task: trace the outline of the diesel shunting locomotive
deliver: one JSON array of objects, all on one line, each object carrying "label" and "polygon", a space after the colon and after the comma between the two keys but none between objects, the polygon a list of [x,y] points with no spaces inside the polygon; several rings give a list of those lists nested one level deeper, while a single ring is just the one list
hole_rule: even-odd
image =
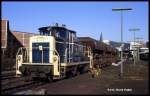
[{"label": "diesel shunting locomotive", "polygon": [[[102,64],[108,63],[108,62],[106,61],[110,61],[109,64],[110,63],[115,62],[114,59],[117,55],[117,51],[109,46],[106,46],[106,44],[100,44],[99,42],[91,43],[87,42],[83,42],[84,40],[77,38],[76,33],[75,31],[67,29],[65,25],[59,26],[58,26],[57,22],[56,25],[52,26],[43,27],[39,28],[40,35],[38,35],[30,37],[30,43],[29,47],[20,47],[16,56],[16,75],[26,76],[37,77],[45,77],[49,80],[59,79],[72,76],[75,76],[81,73],[87,72],[90,69],[96,64],[100,66],[100,68]],[[95,63],[94,61],[99,61]],[[94,44],[94,48],[93,46],[92,44]]]}]

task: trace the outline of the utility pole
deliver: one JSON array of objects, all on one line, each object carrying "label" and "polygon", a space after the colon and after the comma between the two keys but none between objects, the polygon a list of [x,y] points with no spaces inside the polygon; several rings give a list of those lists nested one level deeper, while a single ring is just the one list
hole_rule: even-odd
[{"label": "utility pole", "polygon": [[136,48],[136,44],[135,39],[135,32],[141,30],[138,28],[132,28],[130,29],[129,30],[129,31],[133,31],[134,33],[134,43],[133,47],[134,46],[133,52],[134,64],[135,67],[136,63],[136,58],[137,60],[136,55],[136,49],[137,49],[138,52],[138,48]]},{"label": "utility pole", "polygon": [[120,11],[121,13],[121,64],[120,77],[124,76],[123,75],[123,44],[124,46],[123,41],[123,11],[133,10],[130,8],[113,8],[112,11]]}]

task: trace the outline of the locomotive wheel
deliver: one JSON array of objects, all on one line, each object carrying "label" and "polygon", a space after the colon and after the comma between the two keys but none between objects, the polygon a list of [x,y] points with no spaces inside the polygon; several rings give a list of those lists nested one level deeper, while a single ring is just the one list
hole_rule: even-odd
[{"label": "locomotive wheel", "polygon": [[79,73],[82,74],[84,73],[84,68],[82,66],[79,70]]},{"label": "locomotive wheel", "polygon": [[49,82],[53,82],[53,79],[49,76],[46,77],[46,82],[51,83]]},{"label": "locomotive wheel", "polygon": [[52,75],[51,72],[49,72],[45,74],[46,78],[45,76],[45,81],[49,83],[49,82],[53,82],[54,80]]},{"label": "locomotive wheel", "polygon": [[72,77],[78,76],[77,75],[77,71],[75,70],[73,71],[72,72]]},{"label": "locomotive wheel", "polygon": [[77,76],[80,75],[79,69],[76,73]]},{"label": "locomotive wheel", "polygon": [[66,72],[66,79],[69,78],[73,77],[73,73],[70,71],[68,72]]},{"label": "locomotive wheel", "polygon": [[26,82],[27,82],[31,80],[30,71],[26,69],[25,69],[23,73],[25,83]]}]

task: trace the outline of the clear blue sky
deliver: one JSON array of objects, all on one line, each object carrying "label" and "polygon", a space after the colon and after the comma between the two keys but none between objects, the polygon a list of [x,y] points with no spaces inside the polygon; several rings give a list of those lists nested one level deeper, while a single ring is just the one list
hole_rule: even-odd
[{"label": "clear blue sky", "polygon": [[54,2],[2,2],[2,19],[5,19],[9,20],[10,24],[10,29],[13,30],[27,32],[38,33],[38,28],[50,25],[53,23],[57,22],[61,24],[65,24],[68,28],[76,31],[78,37],[84,36],[88,36],[99,40],[100,34],[102,32],[104,41],[105,39],[119,42],[121,38],[120,23],[120,12],[114,11],[112,11],[112,8],[131,8],[134,10],[128,11],[124,11],[123,14],[124,18],[123,27],[123,41],[129,41],[133,40],[133,32],[128,31],[128,29],[133,28],[140,28],[141,30],[136,32],[136,37],[140,37],[144,38],[144,41],[147,41],[149,37],[148,36],[148,6],[148,2],[117,2],[56,2],[52,1]]}]

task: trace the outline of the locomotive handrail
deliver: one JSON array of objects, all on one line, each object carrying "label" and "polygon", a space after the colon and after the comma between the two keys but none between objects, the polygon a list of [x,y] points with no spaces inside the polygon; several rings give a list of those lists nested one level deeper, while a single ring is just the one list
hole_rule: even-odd
[{"label": "locomotive handrail", "polygon": [[22,58],[19,59],[18,56],[18,55],[23,53],[22,48],[23,47],[20,47],[17,52],[16,57],[16,78],[17,76],[17,72],[19,69],[18,62],[19,64],[18,60],[20,60]]},{"label": "locomotive handrail", "polygon": [[65,50],[65,61],[67,64],[67,47]]},{"label": "locomotive handrail", "polygon": [[87,47],[88,51],[88,56],[90,59],[90,68],[93,68],[93,56],[92,52],[91,47]]},{"label": "locomotive handrail", "polygon": [[16,71],[18,68],[18,58],[17,58],[19,54],[20,50],[22,54],[22,49],[21,51],[22,47],[20,47],[17,52],[16,57]]},{"label": "locomotive handrail", "polygon": [[25,49],[25,54],[23,54],[23,60],[25,63],[25,60],[28,61],[28,53],[26,52],[28,52],[26,47],[22,47]]},{"label": "locomotive handrail", "polygon": [[54,50],[56,53],[58,57],[58,71],[60,71],[60,56],[57,50],[55,48]]}]

